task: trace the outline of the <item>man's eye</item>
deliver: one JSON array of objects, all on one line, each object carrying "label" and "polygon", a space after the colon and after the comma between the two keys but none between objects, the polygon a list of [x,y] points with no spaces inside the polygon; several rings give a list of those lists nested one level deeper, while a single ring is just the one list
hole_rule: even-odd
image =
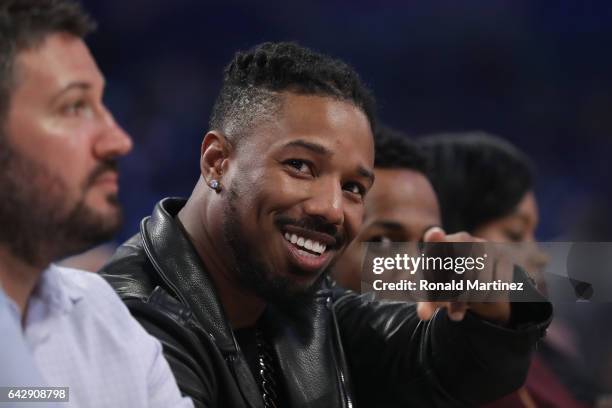
[{"label": "man's eye", "polygon": [[284,162],[284,164],[285,164],[296,170],[297,172],[302,173],[313,174],[310,163],[306,161],[298,159],[291,159]]},{"label": "man's eye", "polygon": [[91,105],[87,101],[83,100],[78,100],[63,107],[62,111],[65,115],[72,116],[85,116],[89,117],[93,112]]},{"label": "man's eye", "polygon": [[393,242],[394,241],[390,238],[386,236],[382,235],[372,236],[368,241],[370,242],[374,242],[382,244],[387,245]]},{"label": "man's eye", "polygon": [[504,233],[508,239],[512,242],[522,242],[524,239],[524,235],[522,232],[518,231],[509,230],[505,230]]},{"label": "man's eye", "polygon": [[366,240],[374,244],[371,249],[375,251],[388,251],[391,249],[394,242],[393,239],[383,235],[375,235]]},{"label": "man's eye", "polygon": [[365,189],[361,184],[357,183],[346,183],[343,188],[347,191],[353,194],[363,197],[365,194]]}]

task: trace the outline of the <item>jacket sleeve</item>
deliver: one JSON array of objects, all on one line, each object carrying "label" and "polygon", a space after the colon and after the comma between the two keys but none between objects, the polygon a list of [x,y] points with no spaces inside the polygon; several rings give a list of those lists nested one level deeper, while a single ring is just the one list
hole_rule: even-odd
[{"label": "jacket sleeve", "polygon": [[206,350],[211,343],[205,340],[201,339],[182,325],[178,324],[175,317],[171,317],[157,307],[153,307],[142,300],[126,300],[126,303],[132,314],[145,329],[149,333],[160,341],[162,345],[164,356],[168,362],[182,394],[191,397],[196,408],[205,408],[212,407],[217,398],[214,394],[217,388],[210,355],[215,350]]},{"label": "jacket sleeve", "polygon": [[[484,320],[469,312],[462,322],[451,321],[444,310],[439,310],[430,321],[420,321],[416,313],[416,305],[402,302],[376,301],[369,295],[360,295],[350,292],[337,291],[334,307],[356,394],[357,406],[378,406],[473,407],[514,391],[524,382],[530,361],[531,353],[552,318],[552,305],[543,298],[539,303],[511,303],[511,327],[502,327]],[[527,281],[528,290],[536,290]]]}]

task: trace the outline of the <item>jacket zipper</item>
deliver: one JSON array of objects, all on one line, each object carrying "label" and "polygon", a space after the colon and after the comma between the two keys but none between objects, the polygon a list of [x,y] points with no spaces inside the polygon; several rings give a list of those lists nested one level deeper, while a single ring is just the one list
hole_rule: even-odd
[{"label": "jacket zipper", "polygon": [[334,331],[333,335],[334,339],[336,356],[336,361],[339,357],[343,360],[339,365],[337,360],[336,365],[338,368],[339,376],[344,402],[344,406],[347,408],[354,408],[353,402],[351,397],[347,389],[346,381],[346,377],[344,371],[344,359],[339,355],[342,349],[339,336],[339,331],[338,327],[333,303],[331,297],[326,297],[326,306],[330,311],[332,315],[332,322],[334,327]]}]

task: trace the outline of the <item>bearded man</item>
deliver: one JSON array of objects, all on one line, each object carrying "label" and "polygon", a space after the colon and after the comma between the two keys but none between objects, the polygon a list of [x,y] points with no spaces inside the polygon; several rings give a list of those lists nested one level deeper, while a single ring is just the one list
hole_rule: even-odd
[{"label": "bearded man", "polygon": [[[223,85],[212,112],[209,130],[202,140],[198,182],[189,199],[163,199],[142,223],[139,233],[120,247],[103,272],[143,326],[162,341],[164,349],[181,389],[201,407],[235,407],[470,406],[512,391],[523,382],[532,350],[552,315],[549,303],[511,305],[507,302],[471,305],[421,303],[417,306],[399,302],[376,302],[369,297],[331,288],[326,278],[328,269],[359,231],[364,211],[364,200],[374,181],[374,102],[355,72],[342,62],[291,43],[264,43],[246,52],[238,52],[226,68]],[[428,231],[425,241],[446,241],[443,230]],[[456,321],[449,319],[444,307],[450,308]]]},{"label": "bearded man", "polygon": [[[2,331],[3,346],[22,340],[11,349],[32,354],[22,367],[33,366],[40,378],[24,384],[15,375],[13,383],[0,386],[47,386],[68,387],[65,399],[73,406],[146,407],[193,406],[190,400],[181,397],[171,371],[161,352],[161,345],[135,321],[109,285],[96,274],[57,266],[52,262],[110,239],[121,224],[121,214],[118,198],[117,160],[131,151],[132,141],[116,122],[103,103],[104,79],[82,38],[93,29],[93,22],[76,3],[68,0],[7,0],[0,4],[0,218],[0,285],[7,297],[1,296],[0,308],[8,308],[13,319],[10,332]],[[3,360],[2,370],[16,369],[11,362]],[[23,339],[14,331],[16,327],[22,329]]]}]

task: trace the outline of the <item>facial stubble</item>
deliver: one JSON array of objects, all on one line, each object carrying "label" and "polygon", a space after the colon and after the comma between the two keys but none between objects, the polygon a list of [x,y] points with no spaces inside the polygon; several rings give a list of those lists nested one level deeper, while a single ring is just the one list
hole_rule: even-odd
[{"label": "facial stubble", "polygon": [[30,265],[43,267],[51,261],[80,252],[112,238],[121,224],[121,213],[116,194],[109,194],[106,198],[107,202],[116,209],[111,215],[100,214],[86,204],[86,195],[93,183],[94,176],[104,167],[113,167],[114,164],[103,164],[97,167],[84,182],[78,199],[68,203],[69,189],[65,181],[54,171],[17,152],[9,145],[4,137],[0,134],[0,189],[2,196],[0,203],[0,244],[6,246],[12,254]]},{"label": "facial stubble", "polygon": [[315,292],[319,288],[321,280],[326,276],[326,272],[321,273],[312,285],[304,286],[293,281],[290,276],[298,272],[288,274],[289,276],[281,275],[270,270],[259,258],[255,253],[255,248],[244,237],[240,214],[238,207],[240,197],[244,197],[240,182],[235,182],[226,190],[227,197],[225,202],[223,218],[223,232],[224,238],[231,251],[234,262],[234,273],[238,283],[242,288],[252,291],[269,303],[290,308],[311,301]]}]

